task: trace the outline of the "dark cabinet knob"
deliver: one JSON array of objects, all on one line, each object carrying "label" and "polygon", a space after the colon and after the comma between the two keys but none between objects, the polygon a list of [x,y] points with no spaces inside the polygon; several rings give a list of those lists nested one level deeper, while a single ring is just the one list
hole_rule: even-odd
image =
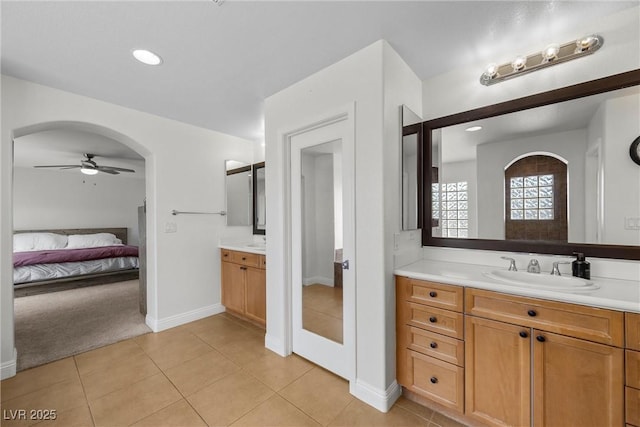
[{"label": "dark cabinet knob", "polygon": [[227,257],[228,257],[228,255],[230,254],[226,253],[222,256]]},{"label": "dark cabinet knob", "polygon": [[519,336],[523,338],[527,338],[528,337],[528,333],[524,331],[520,331],[522,332],[519,332]]},{"label": "dark cabinet knob", "polygon": [[436,384],[438,381],[437,377],[431,377],[430,380],[431,383]]},{"label": "dark cabinet knob", "polygon": [[437,292],[433,291],[432,291],[430,293],[429,291],[429,296],[433,298],[437,297]]},{"label": "dark cabinet knob", "polygon": [[437,322],[437,318],[435,316],[431,316],[429,319],[429,320],[431,323],[435,323]]},{"label": "dark cabinet knob", "polygon": [[546,338],[544,336],[540,335],[539,334],[536,338],[537,341],[541,342],[545,342],[546,340]]},{"label": "dark cabinet knob", "polygon": [[242,260],[245,261],[246,259],[246,257],[242,257]]},{"label": "dark cabinet knob", "polygon": [[532,317],[535,317],[537,314],[538,313],[534,310],[528,310],[527,314]]},{"label": "dark cabinet knob", "polygon": [[438,347],[438,344],[435,342],[431,342],[430,345],[430,347],[434,349]]}]

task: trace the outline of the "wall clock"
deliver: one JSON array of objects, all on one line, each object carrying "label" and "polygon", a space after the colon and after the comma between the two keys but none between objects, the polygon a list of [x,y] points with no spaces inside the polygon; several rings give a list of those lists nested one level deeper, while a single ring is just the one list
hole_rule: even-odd
[{"label": "wall clock", "polygon": [[640,165],[640,136],[634,140],[631,144],[629,153],[631,158],[636,164]]}]

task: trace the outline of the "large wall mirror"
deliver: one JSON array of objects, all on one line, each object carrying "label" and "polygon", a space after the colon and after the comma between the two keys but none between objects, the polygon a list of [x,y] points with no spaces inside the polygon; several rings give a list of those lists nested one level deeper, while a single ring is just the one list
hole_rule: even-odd
[{"label": "large wall mirror", "polygon": [[422,227],[421,220],[421,206],[419,202],[421,198],[422,186],[420,179],[421,158],[422,152],[420,142],[422,138],[422,118],[405,105],[400,106],[401,113],[402,129],[401,160],[402,158],[402,187],[401,191],[402,197],[402,230],[415,230]]},{"label": "large wall mirror", "polygon": [[265,162],[261,162],[253,165],[253,170],[252,174],[253,182],[253,234],[261,235],[265,235],[266,231],[266,203],[265,180]]},{"label": "large wall mirror", "polygon": [[629,156],[630,145],[640,134],[640,69],[629,72],[462,113],[423,122],[423,170],[433,172],[421,174],[424,188],[423,215],[431,220],[431,227],[423,227],[423,245],[569,255],[576,250],[591,256],[640,260],[640,230],[637,225],[640,217],[640,168]]},{"label": "large wall mirror", "polygon": [[225,164],[226,176],[225,180],[226,198],[227,226],[248,226],[252,224],[252,181],[251,176],[252,168],[250,164],[233,160],[226,160]]}]

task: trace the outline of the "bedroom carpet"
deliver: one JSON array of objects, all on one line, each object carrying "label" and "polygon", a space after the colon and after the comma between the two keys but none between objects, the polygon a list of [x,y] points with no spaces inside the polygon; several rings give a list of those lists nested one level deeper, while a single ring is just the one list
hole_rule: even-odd
[{"label": "bedroom carpet", "polygon": [[15,343],[18,354],[17,367],[18,371],[33,367],[150,332],[150,328],[144,323],[144,316],[139,312],[138,297],[138,280],[128,281],[18,298],[14,299],[15,315]]}]

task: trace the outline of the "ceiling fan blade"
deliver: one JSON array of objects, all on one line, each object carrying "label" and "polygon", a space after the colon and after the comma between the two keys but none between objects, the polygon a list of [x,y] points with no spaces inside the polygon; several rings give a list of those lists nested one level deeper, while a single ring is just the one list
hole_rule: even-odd
[{"label": "ceiling fan blade", "polygon": [[131,173],[135,172],[135,170],[124,168],[109,166],[97,166],[97,169],[101,171],[105,171],[106,172],[108,170],[122,172],[131,172]]},{"label": "ceiling fan blade", "polygon": [[102,167],[98,166],[97,169],[98,171],[109,174],[115,175],[119,174],[119,172],[114,170],[108,169],[106,169]]},{"label": "ceiling fan blade", "polygon": [[69,169],[74,168],[79,168],[82,166],[78,165],[43,165],[41,166],[34,166],[34,168],[65,168]]}]

